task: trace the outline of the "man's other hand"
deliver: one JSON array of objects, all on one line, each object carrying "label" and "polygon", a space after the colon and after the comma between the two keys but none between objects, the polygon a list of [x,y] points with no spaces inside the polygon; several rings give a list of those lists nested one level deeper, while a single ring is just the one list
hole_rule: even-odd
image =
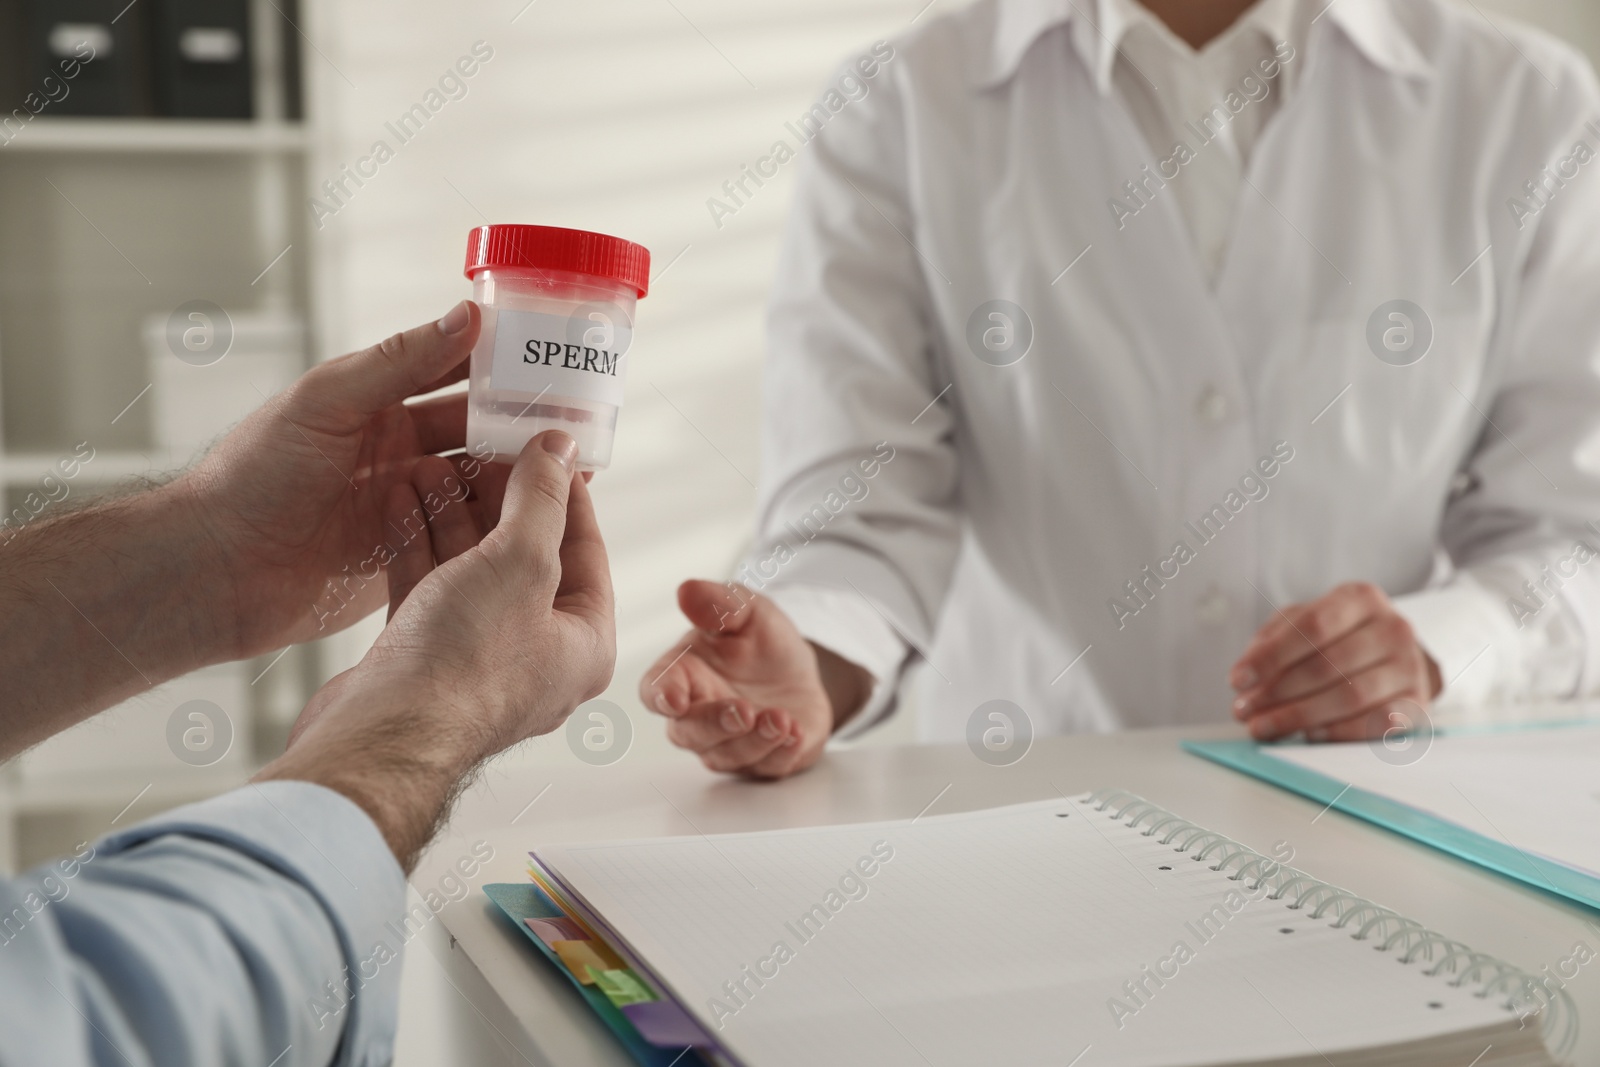
[{"label": "man's other hand", "polygon": [[387,510],[388,525],[411,532],[386,568],[392,617],[360,664],[324,685],[298,720],[287,752],[260,776],[315,781],[345,793],[370,813],[407,867],[435,829],[465,775],[479,762],[519,741],[557,729],[578,704],[602,693],[610,679],[615,659],[613,601],[606,554],[585,482],[573,474],[578,445],[566,434],[551,430],[528,442],[511,471],[496,526],[478,536],[462,502],[429,517],[419,502],[449,473],[445,460],[430,459],[416,465],[413,482],[392,487]]}]

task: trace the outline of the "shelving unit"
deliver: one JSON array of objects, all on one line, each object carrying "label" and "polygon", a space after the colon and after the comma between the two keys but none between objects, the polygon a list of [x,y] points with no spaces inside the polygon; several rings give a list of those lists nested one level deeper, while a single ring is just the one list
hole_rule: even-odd
[{"label": "shelving unit", "polygon": [[300,123],[276,121],[239,122],[162,119],[40,118],[33,122],[4,147],[5,154],[85,152],[92,153],[271,154],[295,155],[306,151],[307,133]]},{"label": "shelving unit", "polygon": [[[143,324],[193,299],[211,300],[235,316],[286,315],[310,328],[313,268],[303,192],[310,135],[306,123],[289,119],[292,29],[275,0],[252,0],[250,29],[256,118],[236,121],[39,116],[0,149],[0,339],[0,511],[8,515],[84,440],[96,454],[69,485],[76,501],[133,478],[162,475],[189,464],[192,450],[162,447],[154,421],[156,378],[148,369]],[[235,722],[234,753],[217,767],[194,767],[169,754],[163,731],[168,708],[146,704],[116,708],[0,767],[0,874],[70,848],[77,843],[171,807],[234,787],[279,750],[315,679],[313,652],[298,649],[238,665],[223,690],[242,694],[240,707],[224,709]],[[126,765],[105,769],[108,754],[128,753]]]}]

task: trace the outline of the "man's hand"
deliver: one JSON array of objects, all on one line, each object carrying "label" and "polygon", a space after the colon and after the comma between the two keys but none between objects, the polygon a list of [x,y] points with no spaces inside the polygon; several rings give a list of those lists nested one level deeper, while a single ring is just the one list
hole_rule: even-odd
[{"label": "man's hand", "polygon": [[403,866],[409,869],[473,767],[511,744],[556,729],[578,704],[603,692],[611,677],[615,655],[612,595],[605,551],[585,483],[572,475],[578,447],[569,436],[552,430],[530,441],[511,470],[498,523],[480,536],[465,503],[453,503],[431,516],[419,503],[452,473],[448,462],[431,458],[416,464],[412,480],[391,487],[386,516],[391,529],[406,530],[419,514],[427,517],[407,541],[397,538],[388,571],[390,623],[358,666],[328,682],[302,714],[287,752],[257,776],[314,781],[344,793],[373,816]]},{"label": "man's hand", "polygon": [[646,706],[669,718],[668,737],[677,745],[698,753],[708,769],[776,779],[808,768],[818,759],[831,732],[864,703],[873,683],[865,670],[805,640],[786,615],[771,601],[747,590],[707,581],[688,581],[679,588],[679,605],[694,627],[641,677],[640,696]]},{"label": "man's hand", "polygon": [[[205,607],[217,632],[228,637],[222,658],[245,658],[344,628],[384,604],[387,594],[374,554],[394,535],[385,528],[385,508],[395,487],[410,484],[421,458],[464,447],[467,397],[461,394],[405,403],[467,377],[468,357],[480,329],[481,311],[465,300],[439,320],[396,335],[378,345],[317,366],[245,420],[175,486],[190,500],[192,517],[214,547],[223,592]],[[464,500],[479,534],[491,526],[509,468],[459,456],[455,461],[431,460],[427,491],[436,495],[429,502]]]},{"label": "man's hand", "polygon": [[1263,741],[1304,731],[1311,741],[1351,741],[1380,737],[1393,726],[1391,714],[1402,713],[1411,722],[1443,688],[1438,669],[1382,590],[1368,583],[1343,584],[1316,601],[1289,606],[1261,628],[1231,671],[1230,682],[1239,694],[1232,707],[1235,717],[1247,723],[1252,736]]}]

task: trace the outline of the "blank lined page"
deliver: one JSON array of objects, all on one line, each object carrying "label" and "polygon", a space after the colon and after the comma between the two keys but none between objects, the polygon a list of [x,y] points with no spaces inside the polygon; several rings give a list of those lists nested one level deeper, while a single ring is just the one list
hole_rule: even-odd
[{"label": "blank lined page", "polygon": [[538,849],[537,857],[636,954],[741,1062],[755,1065],[1008,1063],[1092,1067],[1335,1057],[1342,1051],[1503,1025],[1509,1012],[1341,931],[1237,882],[1078,800],[1061,800],[899,822]]}]

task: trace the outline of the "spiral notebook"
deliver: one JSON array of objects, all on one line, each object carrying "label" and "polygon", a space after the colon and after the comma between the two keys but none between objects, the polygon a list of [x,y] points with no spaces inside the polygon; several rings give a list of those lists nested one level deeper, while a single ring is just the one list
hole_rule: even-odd
[{"label": "spiral notebook", "polygon": [[655,993],[676,1003],[707,1036],[700,1051],[710,1062],[758,1067],[841,1064],[1203,1065],[1528,1065],[1557,1063],[1575,1041],[1575,1011],[1564,991],[1291,867],[1287,842],[1258,853],[1128,793],[1110,790],[1080,797],[896,822],[539,848],[532,855],[541,876]]}]

